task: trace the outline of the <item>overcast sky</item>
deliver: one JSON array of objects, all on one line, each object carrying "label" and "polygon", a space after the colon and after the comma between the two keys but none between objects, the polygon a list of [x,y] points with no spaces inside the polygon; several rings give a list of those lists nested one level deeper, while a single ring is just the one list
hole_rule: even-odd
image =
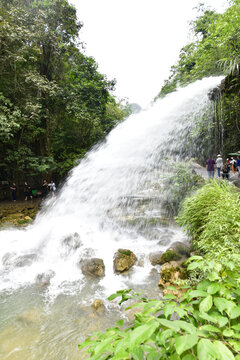
[{"label": "overcast sky", "polygon": [[[78,18],[84,25],[80,33],[80,39],[86,43],[86,55],[94,57],[99,66],[99,71],[107,75],[108,80],[116,78],[117,84],[114,94],[121,98],[128,98],[130,102],[135,102],[144,107],[148,105],[159,92],[164,80],[168,78],[170,67],[177,61],[179,50],[189,41],[189,21],[195,18],[197,12],[193,8],[199,4],[200,0],[68,0],[78,9]],[[219,11],[223,11],[226,6],[227,0],[206,0],[202,2]]]}]

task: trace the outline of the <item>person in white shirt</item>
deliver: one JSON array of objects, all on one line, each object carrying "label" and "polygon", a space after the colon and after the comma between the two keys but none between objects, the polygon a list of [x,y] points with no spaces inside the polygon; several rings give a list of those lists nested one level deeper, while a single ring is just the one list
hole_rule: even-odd
[{"label": "person in white shirt", "polygon": [[55,196],[56,186],[54,182],[52,180],[50,184],[48,184],[48,186],[52,196],[53,198]]},{"label": "person in white shirt", "polygon": [[216,161],[216,165],[218,176],[219,177],[221,177],[221,170],[223,166],[223,160],[220,154],[218,154],[217,157]]}]

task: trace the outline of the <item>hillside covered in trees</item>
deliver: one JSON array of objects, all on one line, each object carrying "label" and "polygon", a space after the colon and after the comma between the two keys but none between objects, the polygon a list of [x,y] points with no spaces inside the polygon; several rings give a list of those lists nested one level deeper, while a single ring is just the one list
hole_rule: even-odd
[{"label": "hillside covered in trees", "polygon": [[77,20],[76,9],[65,0],[0,0],[0,129],[0,168],[1,180],[15,181],[21,183],[26,180],[41,184],[43,177],[49,179],[53,175],[55,179],[61,179],[94,144],[103,139],[110,130],[127,115],[128,109],[115,99],[111,93],[115,85],[115,80],[110,81],[98,71],[98,66],[94,58],[85,56],[79,33],[83,24]]},{"label": "hillside covered in trees", "polygon": [[[240,110],[240,99],[239,95],[240,89],[240,0],[231,0],[228,8],[222,15],[209,8],[206,8],[201,4],[198,9],[198,17],[191,24],[192,36],[193,40],[181,49],[177,63],[171,67],[171,72],[169,77],[165,82],[155,100],[165,96],[169,93],[175,91],[178,86],[185,86],[190,83],[205,77],[223,75],[225,77],[221,84],[220,88],[211,94],[211,98],[215,101],[215,117],[212,124],[212,155],[221,152],[225,156],[240,149],[239,134],[240,136],[240,122],[239,118]],[[208,136],[209,134],[202,132],[201,137]]]}]

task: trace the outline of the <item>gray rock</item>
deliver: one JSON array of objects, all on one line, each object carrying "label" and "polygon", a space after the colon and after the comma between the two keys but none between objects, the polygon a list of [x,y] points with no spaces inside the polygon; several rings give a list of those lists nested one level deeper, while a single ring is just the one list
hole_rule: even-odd
[{"label": "gray rock", "polygon": [[38,274],[36,278],[36,282],[39,287],[46,287],[50,285],[51,277],[52,279],[55,275],[55,272],[52,270],[50,270],[44,273]]},{"label": "gray rock", "polygon": [[3,265],[7,267],[11,266],[18,267],[30,266],[37,257],[37,255],[33,253],[31,254],[27,254],[19,256],[15,256],[18,255],[14,252],[12,253],[7,253],[3,256],[2,261]]},{"label": "gray rock", "polygon": [[91,259],[83,260],[80,264],[82,272],[84,275],[94,277],[100,278],[104,276],[105,274],[105,266],[103,260],[98,258],[93,258]]},{"label": "gray rock", "polygon": [[178,241],[175,242],[170,245],[170,247],[166,250],[172,250],[176,252],[180,255],[183,256],[188,256],[186,257],[190,256],[190,246],[189,246],[182,242]]},{"label": "gray rock", "polygon": [[37,259],[37,255],[33,253],[34,254],[28,254],[17,257],[14,261],[14,265],[17,267],[19,267],[30,266],[33,262],[33,261]]},{"label": "gray rock", "polygon": [[169,239],[166,238],[161,240],[158,242],[158,245],[165,246],[167,246],[169,243],[170,242]]},{"label": "gray rock", "polygon": [[163,251],[156,251],[158,252],[153,252],[149,254],[149,259],[150,261],[153,266],[158,265],[162,264],[161,263],[161,257],[163,253]]}]

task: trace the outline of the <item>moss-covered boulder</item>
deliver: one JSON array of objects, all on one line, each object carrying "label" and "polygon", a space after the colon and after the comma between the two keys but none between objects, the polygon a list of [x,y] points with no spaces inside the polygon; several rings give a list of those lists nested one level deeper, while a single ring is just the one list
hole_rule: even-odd
[{"label": "moss-covered boulder", "polygon": [[[172,262],[166,263],[161,267],[160,278],[158,285],[159,287],[163,289],[163,294],[170,293],[179,296],[180,296],[181,292],[182,292],[182,288],[177,285],[178,281],[187,278],[187,272],[186,268],[183,264],[183,263],[175,261],[170,261]],[[174,289],[168,289],[169,286],[173,286],[176,288]]]},{"label": "moss-covered boulder", "polygon": [[104,276],[105,274],[105,266],[103,260],[98,258],[94,258],[90,259],[84,260],[81,262],[81,267],[82,273],[86,276],[94,277],[96,278],[100,278]]},{"label": "moss-covered boulder", "polygon": [[116,273],[120,273],[128,270],[136,263],[137,259],[137,258],[133,252],[127,249],[118,249],[118,250],[114,255],[114,270]]},{"label": "moss-covered boulder", "polygon": [[182,256],[176,251],[172,249],[170,249],[168,250],[162,254],[160,260],[159,259],[159,264],[162,265],[171,261],[175,261],[180,260]]}]

